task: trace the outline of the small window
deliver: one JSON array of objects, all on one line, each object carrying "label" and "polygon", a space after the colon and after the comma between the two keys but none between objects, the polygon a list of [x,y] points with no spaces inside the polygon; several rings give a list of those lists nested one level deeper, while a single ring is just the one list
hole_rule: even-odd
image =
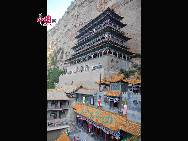
[{"label": "small window", "polygon": [[80,71],[82,72],[84,70],[83,66],[81,66]]},{"label": "small window", "polygon": [[136,107],[138,104],[137,100],[134,100],[133,103]]},{"label": "small window", "polygon": [[89,71],[89,67],[90,66],[86,65],[85,70],[88,71]]}]

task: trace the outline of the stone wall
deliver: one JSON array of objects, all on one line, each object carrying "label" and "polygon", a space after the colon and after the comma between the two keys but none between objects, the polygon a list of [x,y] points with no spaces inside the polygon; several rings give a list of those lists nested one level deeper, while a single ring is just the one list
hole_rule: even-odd
[{"label": "stone wall", "polygon": [[124,31],[126,36],[127,36],[132,39],[130,40],[129,40],[127,44],[129,48],[135,52],[141,53],[141,0],[75,0],[69,7],[68,9],[59,21],[56,26],[49,31],[47,35],[47,40],[48,52],[50,51],[52,54],[52,50],[57,53],[58,63],[59,67],[63,64],[64,60],[71,56],[72,52],[72,48],[75,44],[78,41],[74,38],[78,33],[77,31],[85,25],[90,21],[95,18],[103,11],[108,7],[109,7],[115,10],[115,12],[124,18],[121,22],[128,24],[121,30]]},{"label": "stone wall", "polygon": [[[67,71],[68,73],[59,77],[59,82],[58,86],[61,87],[63,87],[64,83],[66,85],[74,84],[72,85],[78,85],[80,84],[85,87],[93,89],[98,89],[98,84],[95,82],[100,80],[100,73],[101,75],[101,79],[105,78],[103,77],[108,77],[112,74],[114,73],[118,73],[120,69],[126,69],[128,65],[129,67],[129,62],[126,63],[126,61],[115,57],[111,55],[107,55],[109,56],[105,56],[98,58],[92,59],[88,61],[77,64],[67,67]],[[102,68],[94,70],[92,70],[93,66],[100,65],[98,64],[102,65]],[[76,72],[77,67],[80,71],[81,66],[82,67],[84,68],[84,71],[80,72]],[[85,70],[87,64],[89,66],[89,70]],[[71,71],[73,73],[69,74],[67,74]]]}]

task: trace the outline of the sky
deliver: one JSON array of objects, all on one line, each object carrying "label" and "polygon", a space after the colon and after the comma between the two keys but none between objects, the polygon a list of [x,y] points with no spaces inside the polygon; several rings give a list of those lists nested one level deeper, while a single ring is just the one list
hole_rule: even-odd
[{"label": "sky", "polygon": [[[58,23],[59,19],[63,16],[65,12],[70,5],[72,1],[75,1],[73,0],[47,0],[47,15],[50,15],[52,19],[56,19],[56,23]],[[51,27],[50,24],[48,27],[47,25],[47,30],[51,29],[54,25],[55,26],[54,22]]]}]

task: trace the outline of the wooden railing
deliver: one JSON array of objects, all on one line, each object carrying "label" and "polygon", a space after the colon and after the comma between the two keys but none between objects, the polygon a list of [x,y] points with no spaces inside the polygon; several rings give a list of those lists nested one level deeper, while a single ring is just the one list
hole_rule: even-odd
[{"label": "wooden railing", "polygon": [[69,121],[66,119],[50,119],[52,120],[47,120],[47,127],[54,127],[58,126],[67,125],[66,123]]}]

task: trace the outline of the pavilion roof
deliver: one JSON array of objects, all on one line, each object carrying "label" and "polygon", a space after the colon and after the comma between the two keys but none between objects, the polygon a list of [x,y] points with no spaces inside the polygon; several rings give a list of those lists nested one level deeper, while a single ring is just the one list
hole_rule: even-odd
[{"label": "pavilion roof", "polygon": [[77,103],[72,106],[75,112],[101,125],[114,131],[118,131],[120,129],[131,134],[136,136],[140,136],[141,134],[141,125],[132,121],[129,120],[125,117],[111,112],[105,111],[101,109],[98,109],[93,106],[89,106],[79,103]]},{"label": "pavilion roof", "polygon": [[70,93],[74,92],[79,89],[81,85],[63,85],[63,87],[62,88],[65,93]]},{"label": "pavilion roof", "polygon": [[91,28],[91,25],[99,22],[101,20],[99,19],[103,19],[101,18],[108,14],[113,15],[113,18],[116,19],[114,17],[116,17],[117,21],[122,19],[124,18],[115,13],[113,9],[111,9],[108,7],[107,9],[98,16],[90,21],[89,23],[82,27],[79,31],[80,33],[84,31],[85,30],[87,30],[90,26]]},{"label": "pavilion roof", "polygon": [[86,55],[90,52],[93,52],[103,48],[109,47],[107,48],[115,49],[120,52],[126,53],[127,54],[131,54],[129,55],[133,54],[129,51],[128,51],[126,46],[121,45],[117,43],[112,40],[110,40],[106,41],[108,40],[105,41],[97,42],[97,44],[94,44],[89,47],[85,48],[84,47],[81,51],[80,49],[79,52],[75,52],[75,54],[74,54],[69,58],[65,61],[67,61],[77,58],[77,57]]},{"label": "pavilion roof", "polygon": [[54,141],[71,141],[70,137],[64,132],[63,132],[57,140]]},{"label": "pavilion roof", "polygon": [[97,91],[96,89],[80,88],[76,91],[75,92],[75,93],[84,94],[92,95],[98,92]]},{"label": "pavilion roof", "polygon": [[[101,80],[101,83],[106,83],[107,84],[116,82],[120,82],[121,81],[126,82],[125,79],[124,75],[122,74],[116,73],[118,74],[114,74],[109,77],[107,77]],[[100,81],[97,81],[97,83],[100,83]]]},{"label": "pavilion roof", "polygon": [[119,97],[121,93],[120,91],[113,91],[109,90],[111,91],[106,91],[105,94],[107,96]]},{"label": "pavilion roof", "polygon": [[71,48],[74,49],[84,44],[85,44],[95,38],[96,38],[101,35],[107,32],[109,32],[113,35],[123,40],[128,41],[130,38],[131,40],[131,38],[126,37],[123,33],[109,26],[106,26],[106,27],[96,32],[92,35],[91,35],[86,39],[85,40],[78,43],[74,46]]},{"label": "pavilion roof", "polygon": [[71,99],[67,97],[66,93],[64,92],[62,88],[60,89],[49,89],[47,92],[47,100],[71,100]]},{"label": "pavilion roof", "polygon": [[139,79],[133,78],[135,79],[127,79],[126,81],[130,84],[137,84],[141,83],[141,80]]},{"label": "pavilion roof", "polygon": [[[136,75],[129,78],[124,78],[126,77],[122,74],[117,73],[115,74],[114,74],[107,78],[105,78],[101,80],[101,84],[107,84],[119,82],[123,82],[131,84],[136,84],[141,83],[141,79],[140,76]],[[95,82],[99,84],[100,84],[100,81]]]}]

